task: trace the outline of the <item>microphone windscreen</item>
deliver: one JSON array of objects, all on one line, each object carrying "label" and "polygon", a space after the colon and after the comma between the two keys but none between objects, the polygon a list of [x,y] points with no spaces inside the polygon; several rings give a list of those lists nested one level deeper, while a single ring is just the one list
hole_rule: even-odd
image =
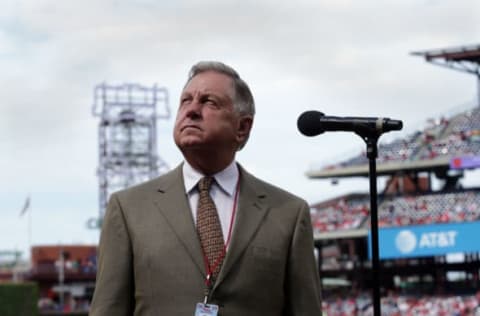
[{"label": "microphone windscreen", "polygon": [[320,119],[325,115],[318,111],[306,111],[300,115],[297,121],[297,126],[299,130],[303,135],[308,136],[315,136],[320,134],[324,132],[320,126]]}]

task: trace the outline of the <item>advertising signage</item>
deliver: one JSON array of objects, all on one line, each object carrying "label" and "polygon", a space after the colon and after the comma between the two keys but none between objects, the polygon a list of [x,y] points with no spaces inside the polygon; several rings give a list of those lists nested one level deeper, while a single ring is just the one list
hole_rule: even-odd
[{"label": "advertising signage", "polygon": [[462,156],[460,157],[455,157],[450,160],[450,168],[453,169],[468,169],[479,168],[480,166],[480,156]]},{"label": "advertising signage", "polygon": [[[480,252],[480,243],[478,239],[480,228],[480,222],[467,222],[463,223],[437,224],[428,225],[410,226],[379,228],[379,255],[380,259],[388,259],[418,257],[444,255],[450,253],[463,253]],[[369,232],[369,256],[371,259],[371,232]]]}]

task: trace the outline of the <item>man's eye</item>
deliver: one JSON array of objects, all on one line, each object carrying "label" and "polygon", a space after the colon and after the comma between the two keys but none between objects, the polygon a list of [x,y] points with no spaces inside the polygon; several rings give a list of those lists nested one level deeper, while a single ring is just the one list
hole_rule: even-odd
[{"label": "man's eye", "polygon": [[210,106],[214,107],[218,107],[218,104],[216,100],[208,98],[209,99],[205,99],[204,104]]}]

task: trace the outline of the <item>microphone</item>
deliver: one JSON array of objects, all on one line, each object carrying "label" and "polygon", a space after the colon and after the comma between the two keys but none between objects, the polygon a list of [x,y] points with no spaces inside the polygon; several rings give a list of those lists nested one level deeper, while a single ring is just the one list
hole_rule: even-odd
[{"label": "microphone", "polygon": [[306,111],[300,115],[297,122],[297,126],[300,132],[306,136],[315,136],[323,133],[327,131],[350,131],[361,135],[366,133],[371,135],[373,133],[379,135],[390,131],[401,130],[403,126],[402,121],[388,118],[362,117],[346,117],[326,116],[322,113],[318,111]]}]

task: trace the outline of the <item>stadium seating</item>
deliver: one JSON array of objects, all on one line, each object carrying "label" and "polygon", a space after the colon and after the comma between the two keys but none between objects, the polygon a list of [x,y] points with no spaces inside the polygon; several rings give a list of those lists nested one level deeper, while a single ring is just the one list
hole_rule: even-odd
[{"label": "stadium seating", "polygon": [[[480,315],[480,294],[475,295],[441,295],[435,296],[425,295],[421,296],[399,295],[392,294],[381,298],[381,307],[382,315],[397,316],[409,316],[424,315],[433,316]],[[373,316],[373,311],[371,297],[368,293],[363,293],[355,296],[344,298],[326,298],[323,302],[323,310],[329,316]]]},{"label": "stadium seating", "polygon": [[380,203],[378,211],[379,227],[412,225],[453,222],[459,222],[479,220],[480,216],[480,191],[475,191],[471,191],[455,192],[439,194],[435,194],[411,196],[387,197]]},{"label": "stadium seating", "polygon": [[[469,190],[465,191],[431,194],[404,196],[387,196],[380,199],[378,210],[379,227],[400,226],[460,222],[480,220],[480,190]],[[356,229],[369,224],[369,210],[370,204],[368,195],[348,195],[322,207],[312,207],[311,215],[314,231],[318,233],[346,229]]]},{"label": "stadium seating", "polygon": [[[480,156],[480,106],[447,118],[427,121],[427,127],[413,133],[405,138],[395,140],[389,143],[380,143],[377,164],[399,163],[385,167],[410,171],[414,167],[427,165],[431,159],[434,167],[440,165],[447,170],[452,158],[463,156]],[[414,186],[417,192],[409,195],[379,195],[378,212],[379,226],[384,227],[480,221],[480,189],[460,189],[456,186],[445,185],[441,191],[433,193],[418,193],[431,189]],[[433,295],[427,294],[420,288],[401,288],[399,293],[392,291],[382,297],[381,302],[382,315],[397,316],[437,315],[442,316],[469,316],[480,315],[480,291],[472,295],[471,288],[452,293],[452,286],[439,288],[436,282],[435,288],[427,293],[437,293]],[[314,231],[318,233],[336,230],[366,228],[370,225],[370,205],[368,195],[363,197],[347,195],[347,196],[313,206],[311,215]],[[373,316],[372,292],[356,292],[350,287],[336,293],[332,290],[325,290],[323,300],[324,315],[332,316]],[[329,166],[323,170],[342,169],[355,166],[363,166],[369,164],[364,152],[340,163]],[[432,268],[439,280],[443,280],[443,268]],[[335,265],[341,278],[349,269]],[[401,269],[405,261],[387,263]],[[326,269],[325,260],[322,264],[322,271],[330,273],[336,269]],[[478,283],[478,268],[470,280]],[[461,266],[460,270],[469,275],[468,265]],[[425,264],[415,258],[408,258],[415,264]],[[334,257],[333,262],[341,262],[343,252],[338,257]],[[358,175],[360,168],[351,168],[352,174]],[[438,177],[442,179],[445,175],[438,171]],[[413,191],[402,187],[404,193]],[[440,256],[439,261],[445,263],[445,258]],[[472,263],[466,254],[466,263]],[[358,278],[354,273],[352,283]],[[346,176],[343,169],[339,176]],[[386,188],[385,192],[395,192]],[[350,251],[346,255],[351,258]],[[325,175],[331,176],[331,171]],[[479,262],[477,257],[473,262]],[[414,270],[415,266],[408,267]]]},{"label": "stadium seating", "polygon": [[[462,155],[469,155],[473,154],[480,155],[480,106],[456,115],[450,118],[442,118],[438,120],[429,120],[426,127],[422,131],[417,131],[404,138],[398,139],[388,143],[380,143],[377,163],[381,164],[384,163],[433,159],[444,156],[448,157]],[[345,161],[327,167],[324,169],[332,169],[363,165],[369,164],[364,152]]]},{"label": "stadium seating", "polygon": [[342,229],[353,229],[358,228],[362,225],[369,215],[369,199],[367,195],[351,195],[339,199],[325,207],[317,207],[312,209],[311,215],[314,231],[318,233]]}]

